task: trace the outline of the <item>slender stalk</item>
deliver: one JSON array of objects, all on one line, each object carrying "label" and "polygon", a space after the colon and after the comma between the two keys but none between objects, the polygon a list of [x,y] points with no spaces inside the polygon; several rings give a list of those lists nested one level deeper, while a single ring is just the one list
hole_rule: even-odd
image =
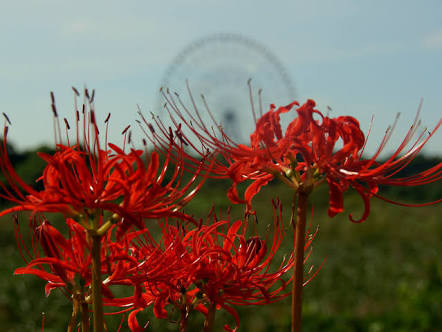
[{"label": "slender stalk", "polygon": [[75,309],[74,309],[72,313],[71,317],[67,330],[67,332],[73,332],[75,329],[76,319],[77,313]]},{"label": "slender stalk", "polygon": [[88,305],[86,302],[82,301],[81,306],[81,331],[84,332],[88,332],[90,331],[89,324],[89,310]]},{"label": "slender stalk", "polygon": [[101,279],[101,237],[96,235],[91,235],[92,243],[92,284],[92,298],[93,320],[93,324],[94,332],[104,332],[104,315],[102,302]]},{"label": "slender stalk", "polygon": [[45,312],[42,312],[42,332],[44,332],[44,328],[45,318]]},{"label": "slender stalk", "polygon": [[78,312],[78,307],[79,307],[77,298],[74,293],[74,295],[72,301],[73,308],[71,317],[67,330],[67,332],[72,332],[75,330],[76,320]]},{"label": "slender stalk", "polygon": [[211,303],[209,307],[208,312],[206,319],[204,323],[204,327],[203,332],[212,332],[213,330],[215,318],[216,308],[216,304],[212,303]]},{"label": "slender stalk", "polygon": [[188,318],[188,314],[187,307],[186,308],[185,304],[181,310],[181,317],[179,323],[179,332],[185,332],[187,327]]},{"label": "slender stalk", "polygon": [[291,319],[292,321],[291,332],[301,332],[302,328],[301,322],[302,312],[302,302],[303,276],[304,249],[305,241],[306,217],[306,212],[309,192],[300,188],[295,195],[299,196],[298,197],[296,216],[294,258],[295,262],[293,271],[294,275],[292,287]]}]

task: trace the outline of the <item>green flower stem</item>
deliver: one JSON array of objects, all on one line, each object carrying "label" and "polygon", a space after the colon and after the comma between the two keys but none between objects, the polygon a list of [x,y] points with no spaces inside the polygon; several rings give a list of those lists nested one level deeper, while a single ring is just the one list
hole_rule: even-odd
[{"label": "green flower stem", "polygon": [[67,332],[74,332],[75,330],[76,321],[77,311],[77,306],[75,302],[73,304],[73,310],[69,324],[67,330]]},{"label": "green flower stem", "polygon": [[102,302],[101,279],[101,237],[95,234],[90,235],[92,242],[92,284],[91,282],[92,290],[92,298],[93,320],[93,324],[94,332],[104,332],[104,315]]},{"label": "green flower stem", "polygon": [[291,317],[292,323],[291,328],[291,332],[301,332],[302,328],[301,320],[302,314],[302,302],[303,276],[304,249],[305,241],[306,219],[306,213],[308,198],[310,191],[300,187],[295,196],[295,200],[297,194],[298,201],[296,215],[294,259],[295,260],[292,290]]},{"label": "green flower stem", "polygon": [[83,332],[88,332],[90,331],[89,324],[89,310],[87,302],[83,301],[82,300],[81,307],[81,330]]},{"label": "green flower stem", "polygon": [[187,328],[188,316],[187,306],[186,308],[185,304],[181,310],[181,317],[179,323],[179,332],[185,332]]},{"label": "green flower stem", "polygon": [[216,304],[212,303],[209,305],[208,312],[206,319],[204,323],[204,327],[203,332],[212,332],[213,330],[215,318],[216,308]]}]

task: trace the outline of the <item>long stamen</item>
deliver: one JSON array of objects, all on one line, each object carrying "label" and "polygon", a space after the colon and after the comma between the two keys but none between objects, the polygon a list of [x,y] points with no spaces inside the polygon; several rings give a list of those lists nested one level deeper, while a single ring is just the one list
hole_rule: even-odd
[{"label": "long stamen", "polygon": [[129,124],[128,127],[127,125],[123,131],[122,131],[121,135],[123,135],[123,146],[122,148],[124,152],[126,144],[127,137],[127,133],[130,127],[131,127]]},{"label": "long stamen", "polygon": [[66,126],[66,131],[67,145],[70,146],[69,134],[70,126],[67,119],[65,118],[64,117],[65,128]]},{"label": "long stamen", "polygon": [[257,119],[254,104],[252,91],[251,82],[251,78],[249,78],[247,82],[248,87],[249,91],[249,96],[250,102],[253,118],[255,125],[257,124]]},{"label": "long stamen", "polygon": [[6,122],[5,121],[5,125],[6,127],[6,123],[10,125],[11,125],[11,122],[9,118],[6,113],[2,112],[3,116],[4,117]]},{"label": "long stamen", "polygon": [[[261,118],[263,116],[263,112],[262,99],[262,89],[261,87],[258,91],[259,105],[260,114],[259,114]],[[256,121],[255,124],[256,126]]]},{"label": "long stamen", "polygon": [[105,122],[105,143],[104,147],[107,148],[108,144],[108,129],[109,121],[111,114],[112,113],[108,113],[108,114],[104,122]]},{"label": "long stamen", "polygon": [[75,118],[76,134],[76,144],[79,145],[80,145],[79,136],[79,128],[80,118],[80,114],[78,110],[78,108],[75,112]]},{"label": "long stamen", "polygon": [[57,109],[55,103],[55,99],[54,94],[51,90],[50,94],[51,100],[51,107],[53,112],[54,120],[54,133],[55,145],[62,144],[61,131],[61,129],[59,121]]}]

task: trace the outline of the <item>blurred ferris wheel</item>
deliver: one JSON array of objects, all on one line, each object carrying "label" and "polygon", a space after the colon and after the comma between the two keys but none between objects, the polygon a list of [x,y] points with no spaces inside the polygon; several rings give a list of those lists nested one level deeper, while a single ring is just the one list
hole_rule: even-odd
[{"label": "blurred ferris wheel", "polygon": [[[295,94],[294,86],[285,68],[275,55],[261,43],[238,34],[219,33],[201,38],[191,43],[176,56],[168,67],[161,82],[161,86],[169,88],[169,91],[178,93],[186,104],[190,106],[190,100],[186,85],[187,81],[198,108],[205,121],[210,122],[209,116],[200,95],[204,95],[211,112],[217,123],[222,125],[224,132],[238,142],[244,142],[253,130],[254,124],[247,81],[251,78],[252,96],[258,115],[260,99],[261,99],[263,111],[267,111],[270,104],[283,105],[293,101]],[[169,126],[167,112],[160,112],[160,119]],[[164,100],[159,96],[157,108],[163,106]]]}]

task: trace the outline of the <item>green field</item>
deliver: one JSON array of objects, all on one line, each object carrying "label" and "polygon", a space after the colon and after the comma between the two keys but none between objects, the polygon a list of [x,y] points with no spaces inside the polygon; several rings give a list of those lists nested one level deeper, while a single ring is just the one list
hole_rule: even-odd
[{"label": "green field", "polygon": [[[358,195],[350,192],[345,198],[346,212],[330,220],[327,215],[327,187],[322,187],[312,198],[314,209],[313,228],[319,225],[319,232],[313,244],[313,252],[305,267],[307,271],[313,264],[316,268],[326,259],[322,269],[316,277],[304,290],[304,315],[303,325],[305,331],[442,331],[442,325],[442,209],[440,205],[420,208],[405,208],[388,204],[376,198],[372,200],[372,211],[368,220],[360,225],[349,222],[347,215],[352,212],[357,215],[362,212],[362,202]],[[14,269],[24,264],[16,248],[12,218],[1,219],[0,226],[0,331],[41,331],[42,312],[45,312],[45,331],[64,331],[70,316],[70,302],[59,292],[53,292],[47,299],[44,294],[44,282],[33,276],[13,276]],[[290,324],[290,298],[275,304],[240,308],[241,324],[239,331],[288,331]],[[292,192],[281,184],[270,184],[253,200],[258,216],[258,227],[264,232],[272,221],[271,197],[277,193],[283,203],[285,215],[289,215]],[[223,210],[229,206],[225,193],[228,183],[216,183],[212,181],[205,184],[202,191],[186,210],[203,217],[214,203],[217,210]],[[142,321],[151,320],[149,331],[176,331],[175,316],[168,320],[156,320],[149,309],[137,316]],[[418,192],[412,188],[410,193],[390,192],[390,197],[405,201],[426,196],[440,197],[439,183]],[[220,332],[224,323],[234,324],[232,317],[219,312],[215,318]],[[286,217],[287,231],[287,241],[281,250],[281,257],[290,250],[291,230]],[[197,313],[190,319],[194,327],[188,331],[200,330],[201,316]],[[115,330],[119,323],[118,317],[109,317],[108,322],[111,331]],[[232,209],[232,217],[242,215],[238,209]],[[124,323],[122,331],[129,330]]]}]

